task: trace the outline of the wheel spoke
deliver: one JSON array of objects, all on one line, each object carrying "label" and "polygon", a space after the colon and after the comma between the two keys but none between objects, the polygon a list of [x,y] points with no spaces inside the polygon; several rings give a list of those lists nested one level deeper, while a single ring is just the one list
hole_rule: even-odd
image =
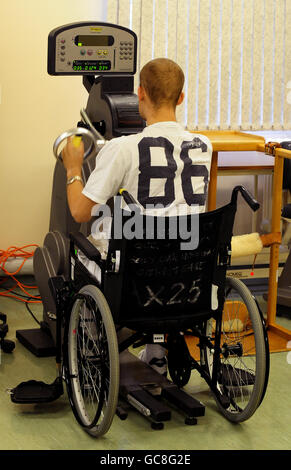
[{"label": "wheel spoke", "polygon": [[255,302],[247,288],[242,282],[235,279],[228,279],[226,290],[226,298],[222,318],[215,321],[211,320],[205,326],[206,335],[209,331],[214,342],[215,330],[219,332],[219,322],[221,327],[221,336],[214,348],[220,347],[220,357],[213,363],[215,357],[205,345],[203,355],[206,359],[206,367],[210,376],[217,370],[217,388],[228,400],[229,405],[226,410],[224,400],[220,401],[217,395],[217,402],[223,414],[231,421],[239,422],[249,418],[259,405],[266,386],[266,380],[267,348],[265,342],[262,322]]},{"label": "wheel spoke", "polygon": [[[74,413],[79,423],[92,435],[96,437],[105,433],[108,429],[114,416],[117,403],[119,385],[119,368],[118,347],[115,329],[109,308],[100,290],[94,286],[85,286],[79,293],[73,307],[69,324],[68,337],[68,392]],[[111,343],[107,342],[110,336]]]}]

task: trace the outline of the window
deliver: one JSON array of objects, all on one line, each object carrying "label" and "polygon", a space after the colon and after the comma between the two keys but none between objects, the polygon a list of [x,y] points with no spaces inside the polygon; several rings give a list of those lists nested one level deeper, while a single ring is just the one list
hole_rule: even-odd
[{"label": "window", "polygon": [[168,57],[179,63],[185,74],[185,101],[179,110],[178,118],[191,130],[201,129],[278,130],[291,128],[291,2],[287,0],[108,0],[107,11],[107,21],[129,27],[138,35],[138,68],[154,57]]}]

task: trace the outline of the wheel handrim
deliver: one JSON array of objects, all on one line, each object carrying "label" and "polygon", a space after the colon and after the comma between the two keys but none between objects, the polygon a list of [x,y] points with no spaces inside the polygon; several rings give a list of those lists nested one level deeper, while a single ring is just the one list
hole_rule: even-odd
[{"label": "wheel handrim", "polygon": [[[259,320],[259,315],[254,316],[248,314],[241,309],[245,309],[246,305],[242,306],[243,302],[243,298],[238,299],[239,293],[236,288],[236,282],[228,282],[227,298],[231,299],[227,308],[224,308],[223,319],[221,326],[221,335],[220,344],[221,352],[217,364],[217,387],[223,396],[221,406],[224,410],[224,414],[230,419],[241,421],[250,417],[260,403],[262,384],[264,383],[263,374],[265,374],[262,359],[265,355],[262,327]],[[206,355],[209,370],[211,377],[213,370],[213,355],[207,347]],[[209,336],[213,336],[214,325],[209,320],[207,328]],[[238,294],[232,297],[231,292]]]},{"label": "wheel handrim", "polygon": [[75,308],[79,310],[79,315],[75,315],[75,322],[71,326],[72,333],[69,337],[69,348],[71,348],[71,360],[69,364],[73,392],[75,396],[75,406],[79,409],[78,417],[82,416],[81,424],[86,427],[91,428],[102,422],[104,415],[103,408],[107,406],[109,387],[109,371],[110,369],[107,336],[100,312],[93,300],[85,297],[78,299]]}]

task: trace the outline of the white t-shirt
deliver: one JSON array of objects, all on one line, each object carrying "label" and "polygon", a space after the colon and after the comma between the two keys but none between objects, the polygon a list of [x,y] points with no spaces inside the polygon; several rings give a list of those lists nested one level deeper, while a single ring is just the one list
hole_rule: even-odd
[{"label": "white t-shirt", "polygon": [[[102,205],[118,193],[121,188],[126,189],[140,205],[143,213],[159,215],[172,215],[179,206],[179,214],[205,212],[205,207],[212,153],[212,145],[206,136],[186,132],[180,124],[171,121],[158,123],[148,126],[140,133],[113,139],[106,144],[97,155],[95,168],[89,177],[82,193],[93,201]],[[110,221],[103,219],[103,232],[93,233],[88,237],[106,259],[110,234]],[[101,270],[97,264],[87,259],[83,254],[79,252],[79,259],[100,283],[101,277]],[[152,208],[158,205],[158,211]]]},{"label": "white t-shirt", "polygon": [[196,211],[203,212],[205,207],[212,152],[212,145],[206,136],[191,133],[185,130],[179,123],[172,121],[170,122],[161,122],[148,126],[140,133],[113,139],[104,146],[96,157],[96,167],[90,175],[82,192],[85,196],[99,204],[104,204],[122,188],[126,189],[144,209],[160,204],[166,207],[168,214],[172,207],[186,203],[187,206],[196,205]]}]

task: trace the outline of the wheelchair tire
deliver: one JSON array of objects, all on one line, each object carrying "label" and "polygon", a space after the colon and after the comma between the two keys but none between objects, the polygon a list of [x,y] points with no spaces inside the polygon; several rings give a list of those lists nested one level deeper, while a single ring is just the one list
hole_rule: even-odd
[{"label": "wheelchair tire", "polygon": [[217,377],[216,386],[222,395],[222,399],[215,397],[219,410],[229,421],[238,423],[249,419],[261,403],[266,390],[269,372],[269,352],[268,341],[264,323],[254,298],[243,282],[237,279],[227,278],[226,287],[226,294],[223,315],[220,321],[209,320],[206,324],[206,335],[213,338],[215,329],[218,339],[220,333],[220,354],[218,359],[214,360],[215,352],[205,346],[202,353],[207,371],[213,379],[214,373]]},{"label": "wheelchair tire", "polygon": [[96,286],[88,285],[81,288],[74,300],[65,337],[64,365],[65,377],[69,399],[74,414],[79,424],[93,437],[99,437],[103,435],[109,430],[116,411],[119,391],[119,355],[116,331],[110,309],[102,292]]}]

